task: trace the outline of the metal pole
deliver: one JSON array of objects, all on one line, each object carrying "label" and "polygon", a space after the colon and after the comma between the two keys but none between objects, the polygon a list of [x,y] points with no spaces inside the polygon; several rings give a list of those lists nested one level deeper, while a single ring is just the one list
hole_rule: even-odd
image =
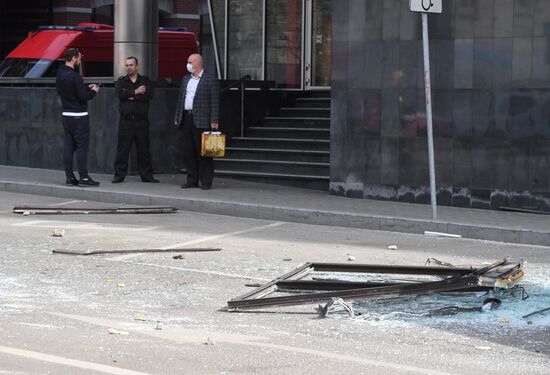
[{"label": "metal pole", "polygon": [[245,87],[245,83],[244,79],[241,79],[241,88],[240,86],[241,94],[241,137],[245,136],[244,135],[244,103]]},{"label": "metal pole", "polygon": [[219,56],[217,41],[217,37],[216,30],[217,32],[214,22],[213,9],[212,7],[211,0],[207,1],[208,6],[209,16],[211,28],[214,52],[215,56],[215,60],[218,77],[218,79],[222,79],[220,67]]},{"label": "metal pole", "polygon": [[430,188],[431,198],[432,216],[435,221],[437,218],[437,203],[436,192],[435,173],[434,150],[433,132],[432,113],[431,83],[430,78],[429,42],[428,27],[428,13],[422,13],[423,41],[424,67],[425,86],[426,108],[427,131],[428,145],[429,166]]}]

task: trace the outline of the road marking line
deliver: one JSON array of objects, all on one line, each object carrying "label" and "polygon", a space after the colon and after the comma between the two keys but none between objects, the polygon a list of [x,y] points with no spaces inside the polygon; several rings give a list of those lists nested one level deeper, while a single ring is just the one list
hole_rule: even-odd
[{"label": "road marking line", "polygon": [[[270,224],[248,229],[215,235],[208,236],[193,240],[173,245],[169,245],[161,248],[162,249],[170,249],[179,248],[187,246],[210,241],[226,237],[229,237],[249,233],[261,230],[266,229],[277,227],[286,224],[285,222],[276,222]],[[131,259],[140,255],[141,254],[128,254],[111,258],[108,260],[115,261],[119,261]]]},{"label": "road marking line", "polygon": [[445,375],[452,375],[452,373],[430,369],[390,362],[364,358],[312,349],[287,345],[259,342],[256,340],[268,340],[271,338],[249,336],[238,334],[233,334],[220,331],[181,329],[164,326],[162,331],[152,330],[142,330],[133,328],[122,322],[85,316],[57,313],[51,313],[54,315],[87,323],[110,328],[114,327],[157,338],[173,341],[180,343],[197,344],[202,345],[206,337],[211,337],[215,342],[272,349],[294,353],[300,353],[342,361],[358,363],[364,365],[422,374]]},{"label": "road marking line", "polygon": [[260,230],[277,227],[286,224],[285,222],[277,222],[266,225],[249,229],[232,232],[218,235],[214,235],[205,237],[198,239],[163,247],[163,249],[169,249],[182,247],[204,242],[215,240],[221,238],[239,235],[254,232]]},{"label": "road marking line", "polygon": [[62,202],[60,203],[50,204],[50,206],[61,206],[70,204],[75,203],[85,202],[87,201],[79,200],[73,200],[71,201]]},{"label": "road marking line", "polygon": [[0,346],[0,352],[3,353],[27,358],[42,361],[89,370],[97,371],[109,374],[120,375],[150,375],[146,373],[134,371],[90,362],[71,359],[42,353],[38,352],[13,348],[2,346]]},{"label": "road marking line", "polygon": [[204,270],[198,269],[186,268],[170,266],[156,264],[152,263],[136,262],[111,258],[105,260],[136,265],[149,266],[153,267],[169,269],[192,272],[207,274],[215,275],[233,278],[246,279],[262,281],[269,281],[273,279],[250,276],[240,274],[224,273],[226,272]]},{"label": "road marking line", "polygon": [[56,221],[37,220],[29,221],[11,224],[13,226],[21,227],[52,228],[77,229],[94,230],[107,230],[130,231],[151,231],[161,229],[161,227],[156,226],[146,227],[136,225],[116,226],[105,224],[85,222]]}]

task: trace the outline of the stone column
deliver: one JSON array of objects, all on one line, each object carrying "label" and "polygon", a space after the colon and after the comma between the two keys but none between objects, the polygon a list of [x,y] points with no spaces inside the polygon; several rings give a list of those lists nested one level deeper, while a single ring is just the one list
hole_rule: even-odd
[{"label": "stone column", "polygon": [[115,29],[114,38],[114,79],[126,74],[125,63],[125,59],[130,56],[135,56],[139,61],[139,70],[140,74],[148,76],[151,80],[156,80],[158,76],[158,0],[115,0],[114,15],[114,25]]}]

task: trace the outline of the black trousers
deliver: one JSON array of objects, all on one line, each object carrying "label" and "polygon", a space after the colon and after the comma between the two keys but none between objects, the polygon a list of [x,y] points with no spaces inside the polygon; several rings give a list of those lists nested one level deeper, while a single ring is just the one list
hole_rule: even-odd
[{"label": "black trousers", "polygon": [[207,129],[199,129],[194,126],[193,117],[190,113],[185,114],[183,129],[184,136],[183,147],[184,164],[187,175],[187,184],[196,184],[200,181],[203,186],[211,186],[214,174],[214,160],[210,157],[200,157],[201,143],[201,139],[202,133]]},{"label": "black trousers", "polygon": [[142,179],[151,179],[153,176],[153,172],[150,153],[150,148],[149,125],[148,120],[128,120],[121,118],[119,124],[117,152],[114,165],[115,173],[115,177],[125,178],[128,172],[129,156],[134,141],[136,145],[138,166],[138,172]]},{"label": "black trousers", "polygon": [[88,177],[88,173],[87,164],[88,160],[89,140],[90,135],[89,120],[88,116],[75,117],[67,116],[62,116],[62,122],[64,129],[64,153],[63,158],[66,176],[69,177],[74,177],[73,164],[74,153],[76,152],[78,171],[81,179]]}]

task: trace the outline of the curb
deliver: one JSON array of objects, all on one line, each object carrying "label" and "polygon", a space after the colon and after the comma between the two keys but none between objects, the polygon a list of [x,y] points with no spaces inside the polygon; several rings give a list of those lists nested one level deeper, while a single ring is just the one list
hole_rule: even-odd
[{"label": "curb", "polygon": [[422,234],[426,231],[431,231],[458,234],[465,238],[477,239],[511,243],[546,246],[550,246],[550,232],[545,232],[476,225],[420,219],[396,217],[294,208],[279,206],[179,197],[172,197],[126,192],[103,191],[99,188],[81,189],[56,185],[41,184],[7,181],[0,181],[0,191],[93,201],[119,204],[172,206],[185,211],[258,219],[283,221],[308,224],[346,227],[415,234]]}]

